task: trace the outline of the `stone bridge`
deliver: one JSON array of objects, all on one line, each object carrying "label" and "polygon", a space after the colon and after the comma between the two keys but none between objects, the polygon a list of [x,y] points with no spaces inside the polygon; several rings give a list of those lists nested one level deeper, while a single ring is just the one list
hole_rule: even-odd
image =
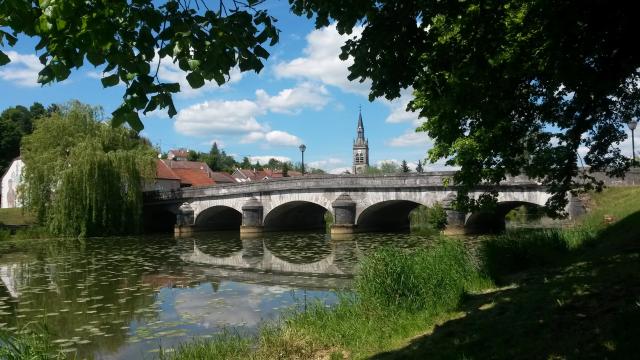
[{"label": "stone bridge", "polygon": [[[504,228],[504,215],[513,208],[525,204],[543,206],[550,197],[545,187],[525,177],[514,177],[508,179],[498,186],[479,187],[471,196],[476,198],[490,189],[498,192],[498,208],[495,214],[462,214],[447,208],[456,195],[456,187],[446,185],[452,182],[453,172],[433,172],[421,174],[375,176],[367,175],[324,175],[287,178],[256,182],[181,189],[168,192],[145,193],[145,220],[151,230],[162,227],[168,230],[175,227],[177,235],[201,229],[218,230],[239,230],[244,234],[265,231],[302,230],[324,228],[326,212],[333,216],[332,234],[351,233],[357,231],[391,231],[409,229],[409,212],[419,205],[430,207],[439,202],[447,210],[448,219],[447,232],[452,233],[460,232],[473,233],[500,230]],[[569,213],[574,216],[580,209],[580,204],[570,200]]]}]

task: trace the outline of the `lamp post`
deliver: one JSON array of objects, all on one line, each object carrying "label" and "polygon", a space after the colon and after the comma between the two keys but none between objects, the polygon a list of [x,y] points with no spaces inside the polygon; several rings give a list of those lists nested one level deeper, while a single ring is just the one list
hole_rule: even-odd
[{"label": "lamp post", "polygon": [[305,172],[304,163],[304,153],[306,149],[306,146],[303,144],[302,143],[299,147],[300,150],[302,155],[302,164],[301,166],[302,174],[303,176]]},{"label": "lamp post", "polygon": [[635,146],[634,135],[634,131],[638,123],[638,122],[635,118],[631,118],[633,119],[627,123],[628,126],[631,131],[632,149],[632,161],[631,166],[635,166],[636,163],[635,158]]}]

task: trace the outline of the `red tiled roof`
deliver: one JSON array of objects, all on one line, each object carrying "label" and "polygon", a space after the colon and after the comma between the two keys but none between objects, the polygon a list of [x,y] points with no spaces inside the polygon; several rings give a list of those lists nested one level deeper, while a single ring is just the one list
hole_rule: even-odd
[{"label": "red tiled roof", "polygon": [[182,161],[166,160],[162,160],[167,166],[173,169],[179,168],[183,168],[198,169],[208,172],[212,172],[211,171],[207,164],[203,162],[191,161]]},{"label": "red tiled roof", "polygon": [[236,182],[234,178],[229,174],[225,172],[211,172],[211,176],[215,183],[234,183]]},{"label": "red tiled roof", "polygon": [[156,164],[156,178],[158,179],[177,180],[181,179],[162,161],[157,159]]},{"label": "red tiled roof", "polygon": [[179,177],[182,185],[197,186],[202,186],[211,185],[215,184],[215,181],[209,177],[207,173],[199,169],[185,168],[175,168],[171,170],[173,170]]},{"label": "red tiled roof", "polygon": [[168,152],[171,153],[175,156],[184,158],[188,157],[188,152],[186,149],[182,149],[173,149]]}]

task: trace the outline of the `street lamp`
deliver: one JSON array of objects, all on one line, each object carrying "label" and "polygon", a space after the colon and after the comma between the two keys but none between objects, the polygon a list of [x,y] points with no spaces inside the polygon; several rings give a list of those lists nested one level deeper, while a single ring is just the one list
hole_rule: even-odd
[{"label": "street lamp", "polygon": [[302,165],[301,167],[302,173],[303,176],[305,172],[304,163],[304,153],[306,149],[306,146],[303,144],[302,143],[299,147],[300,150],[302,155]]},{"label": "street lamp", "polygon": [[632,143],[632,166],[635,166],[636,161],[635,160],[635,146],[634,135],[634,131],[638,123],[638,122],[635,118],[631,118],[633,119],[627,123],[628,126],[631,131]]}]

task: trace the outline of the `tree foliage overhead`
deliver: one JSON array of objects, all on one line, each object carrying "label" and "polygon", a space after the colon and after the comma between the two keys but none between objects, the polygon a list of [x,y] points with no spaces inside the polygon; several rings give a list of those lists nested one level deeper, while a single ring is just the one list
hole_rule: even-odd
[{"label": "tree foliage overhead", "polygon": [[[65,80],[73,68],[79,68],[87,62],[95,66],[104,66],[103,85],[109,87],[124,82],[126,89],[121,106],[113,113],[113,124],[129,123],[136,131],[143,128],[138,112],[147,112],[166,108],[170,117],[176,114],[171,94],[181,91],[179,83],[162,83],[158,77],[158,58],[176,63],[187,73],[186,78],[192,88],[202,87],[207,79],[222,84],[227,81],[231,69],[238,66],[241,71],[260,71],[263,66],[262,61],[270,55],[262,45],[268,43],[273,46],[278,40],[278,32],[274,25],[275,20],[266,11],[255,8],[262,2],[257,0],[240,1],[232,0],[211,1],[205,0],[184,1],[178,0],[98,0],[94,1],[18,0],[2,0],[0,4],[0,46],[15,45],[20,34],[39,39],[36,46],[43,68],[39,74],[38,82],[42,84]],[[0,66],[10,62],[9,57],[0,50]]]},{"label": "tree foliage overhead", "polygon": [[[419,130],[427,132],[435,144],[429,152],[429,160],[448,159],[448,164],[462,166],[455,178],[461,190],[460,205],[475,205],[464,194],[480,182],[497,183],[510,174],[523,173],[542,180],[554,195],[548,204],[553,210],[561,210],[566,203],[565,194],[568,190],[601,185],[590,179],[584,184],[578,178],[580,160],[590,167],[591,171],[604,171],[619,176],[628,168],[629,162],[615,146],[626,137],[624,124],[638,114],[640,49],[637,45],[637,4],[628,1],[530,0],[407,1],[367,0],[340,2],[320,0],[291,0],[294,13],[315,17],[318,28],[335,20],[339,33],[351,33],[356,26],[363,26],[361,37],[350,39],[342,49],[341,58],[353,57],[354,62],[350,69],[350,79],[371,79],[370,99],[378,97],[395,98],[406,88],[414,89],[414,99],[410,106],[425,120]],[[578,158],[579,148],[589,148],[583,160]]]},{"label": "tree foliage overhead", "polygon": [[117,234],[137,232],[141,229],[142,187],[146,180],[152,178],[155,170],[154,149],[130,129],[123,127],[115,128],[106,123],[97,121],[97,109],[77,103],[72,103],[49,116],[36,121],[34,133],[23,138],[22,149],[22,158],[25,163],[21,192],[24,203],[52,233],[62,235],[84,236]]}]

